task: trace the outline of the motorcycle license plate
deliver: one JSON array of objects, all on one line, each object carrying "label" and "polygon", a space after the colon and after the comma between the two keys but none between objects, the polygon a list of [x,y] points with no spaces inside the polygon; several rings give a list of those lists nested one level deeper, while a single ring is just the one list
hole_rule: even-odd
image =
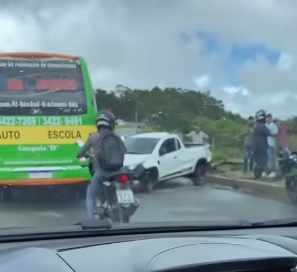
[{"label": "motorcycle license plate", "polygon": [[128,189],[124,190],[117,190],[117,199],[119,204],[130,204],[134,203],[134,195],[132,190]]}]

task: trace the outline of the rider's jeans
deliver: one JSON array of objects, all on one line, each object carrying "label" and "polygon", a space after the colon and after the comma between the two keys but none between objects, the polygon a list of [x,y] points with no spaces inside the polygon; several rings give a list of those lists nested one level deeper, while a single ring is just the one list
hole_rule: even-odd
[{"label": "rider's jeans", "polygon": [[276,154],[275,147],[273,146],[269,146],[268,149],[268,163],[266,167],[265,172],[267,172],[268,174],[269,167],[272,172],[276,172],[277,168]]},{"label": "rider's jeans", "polygon": [[250,146],[244,146],[244,170],[245,174],[249,169],[249,171],[253,171],[254,158],[253,157],[252,147]]},{"label": "rider's jeans", "polygon": [[96,205],[96,198],[98,195],[103,183],[105,178],[104,175],[103,171],[97,169],[92,178],[92,179],[87,188],[86,197],[86,202],[87,216],[89,220],[94,219],[94,213]]},{"label": "rider's jeans", "polygon": [[253,150],[254,159],[256,164],[254,170],[254,174],[256,179],[262,178],[261,177],[263,172],[268,162],[268,152],[266,148],[260,148]]}]

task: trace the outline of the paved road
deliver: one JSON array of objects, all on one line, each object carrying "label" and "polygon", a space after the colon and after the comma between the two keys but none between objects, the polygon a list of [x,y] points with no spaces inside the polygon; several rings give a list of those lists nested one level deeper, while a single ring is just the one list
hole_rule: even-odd
[{"label": "paved road", "polygon": [[[283,204],[270,200],[258,198],[225,189],[223,190],[208,186],[202,187],[194,187],[188,179],[166,182],[151,194],[137,194],[141,201],[141,206],[131,221],[138,222],[176,221],[199,220],[234,220],[238,219],[255,220],[261,221],[267,219],[294,217],[297,213],[297,208],[290,205]],[[24,196],[13,203],[0,204],[0,227],[12,227],[42,225],[59,225],[72,224],[80,221],[84,214],[84,201],[71,202],[64,199],[64,201],[50,197],[44,198],[37,200]]]}]

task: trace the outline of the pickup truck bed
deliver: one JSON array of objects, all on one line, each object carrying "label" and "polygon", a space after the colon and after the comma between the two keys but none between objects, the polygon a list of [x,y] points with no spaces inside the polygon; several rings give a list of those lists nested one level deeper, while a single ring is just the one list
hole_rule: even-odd
[{"label": "pickup truck bed", "polygon": [[197,147],[201,147],[210,146],[208,145],[203,144],[199,144],[188,142],[183,142],[183,143],[186,148]]}]

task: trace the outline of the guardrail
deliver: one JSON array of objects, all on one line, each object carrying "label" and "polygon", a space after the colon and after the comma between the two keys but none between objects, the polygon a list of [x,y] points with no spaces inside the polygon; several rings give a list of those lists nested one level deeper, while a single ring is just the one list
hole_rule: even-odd
[{"label": "guardrail", "polygon": [[[227,159],[229,160],[224,160],[217,162],[213,163],[212,166],[213,170],[215,171],[220,166],[228,165],[237,166],[243,166],[243,159]],[[278,161],[281,161],[281,159],[279,156]]]}]

